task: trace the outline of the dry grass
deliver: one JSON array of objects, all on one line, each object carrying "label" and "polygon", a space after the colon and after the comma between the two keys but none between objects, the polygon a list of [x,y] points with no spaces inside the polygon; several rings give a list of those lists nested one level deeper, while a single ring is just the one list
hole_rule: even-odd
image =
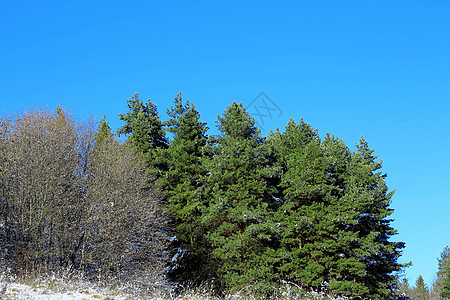
[{"label": "dry grass", "polygon": [[[48,274],[26,274],[19,277],[5,271],[0,274],[0,299],[58,299],[62,300],[71,299],[104,299],[115,300],[138,299],[173,300],[257,300],[261,298],[246,292],[238,292],[221,296],[214,295],[212,284],[205,284],[195,287],[186,287],[181,293],[175,294],[174,289],[160,275],[148,274],[143,274],[126,278],[98,278],[93,281],[87,281],[79,274],[68,271],[56,273],[52,272]],[[326,291],[305,291],[300,287],[286,282],[271,299],[278,300],[284,299],[325,300],[344,300],[349,298],[327,295]]]}]

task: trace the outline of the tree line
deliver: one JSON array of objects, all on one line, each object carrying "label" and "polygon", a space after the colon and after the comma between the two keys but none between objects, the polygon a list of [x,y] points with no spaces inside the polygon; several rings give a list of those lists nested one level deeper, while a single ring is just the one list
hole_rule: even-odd
[{"label": "tree line", "polygon": [[450,247],[446,246],[441,253],[438,259],[438,271],[435,278],[430,287],[427,286],[422,276],[420,274],[416,281],[415,286],[411,286],[406,278],[405,278],[399,282],[399,294],[404,295],[407,299],[427,300],[446,299],[450,299]]},{"label": "tree line", "polygon": [[161,263],[165,240],[164,231],[159,228],[165,224],[160,198],[156,196],[155,189],[147,184],[148,176],[144,162],[128,147],[115,140],[104,122],[96,132],[93,121],[77,121],[59,106],[55,113],[44,110],[31,110],[14,117],[3,117],[0,122],[0,254],[2,262],[17,273],[38,270],[51,270],[59,268],[80,270],[88,275],[116,273],[130,273],[138,269],[155,268]]},{"label": "tree line", "polygon": [[[200,122],[200,115],[193,102],[183,101],[180,93],[167,111],[170,120],[162,122],[155,104],[149,100],[141,101],[137,93],[126,102],[129,110],[119,116],[124,123],[115,135],[104,118],[97,127],[92,120],[77,121],[59,106],[56,112],[32,110],[12,118],[2,117],[0,124],[0,254],[4,263],[16,270],[70,268],[84,272],[87,276],[98,273],[113,274],[135,274],[150,269],[165,275],[173,283],[181,284],[213,281],[217,291],[247,291],[269,298],[284,282],[310,289],[326,289],[333,293],[357,298],[392,299],[398,290],[398,273],[405,266],[397,262],[405,243],[390,241],[397,231],[391,226],[393,209],[389,208],[393,194],[386,185],[382,164],[364,139],[360,139],[354,152],[340,139],[330,133],[321,139],[317,130],[303,120],[290,120],[282,132],[279,128],[264,137],[242,104],[234,102],[225,109],[216,122],[218,134],[209,136],[206,122]],[[126,142],[119,142],[116,135],[126,136]]]}]

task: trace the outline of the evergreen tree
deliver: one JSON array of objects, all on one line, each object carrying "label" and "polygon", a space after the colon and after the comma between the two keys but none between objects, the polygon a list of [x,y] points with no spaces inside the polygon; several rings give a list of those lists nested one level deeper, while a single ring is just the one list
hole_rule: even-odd
[{"label": "evergreen tree", "polygon": [[381,173],[382,162],[376,162],[377,156],[373,155],[374,150],[370,149],[367,143],[362,137],[357,147],[357,152],[353,153],[346,183],[346,200],[352,203],[354,213],[353,222],[347,229],[357,234],[357,247],[353,249],[354,257],[365,266],[360,280],[370,289],[368,295],[373,299],[391,297],[395,289],[396,281],[394,273],[401,270],[405,265],[399,264],[398,260],[405,243],[388,241],[392,237],[398,233],[391,226],[392,219],[387,218],[393,213],[393,209],[389,208],[394,191],[389,192],[385,182],[386,174]]},{"label": "evergreen tree", "polygon": [[[318,256],[322,254],[323,241],[319,239],[319,223],[326,218],[326,198],[328,187],[326,186],[325,169],[323,154],[317,134],[310,126],[302,121],[297,125],[292,119],[287,125],[284,133],[278,131],[270,137],[270,141],[276,151],[276,166],[279,170],[281,176],[279,186],[282,198],[282,205],[278,210],[275,219],[280,225],[282,231],[281,246],[278,250],[279,268],[283,278],[300,284],[307,287],[317,287],[325,281],[324,274],[325,269]],[[322,244],[315,246],[316,241]]]},{"label": "evergreen tree", "polygon": [[446,246],[443,250],[440,255],[440,258],[438,258],[438,270],[436,282],[436,285],[439,295],[445,298],[450,298],[450,247]]},{"label": "evergreen tree", "polygon": [[[450,247],[446,246],[443,250],[440,255],[440,258],[438,258],[438,269],[436,281],[436,284],[435,284],[437,292],[442,296],[442,290],[444,287],[444,282],[447,278],[447,275],[450,271]],[[450,298],[449,296],[445,296],[449,298]]]},{"label": "evergreen tree", "polygon": [[106,120],[106,116],[104,116],[100,122],[100,124],[97,132],[95,136],[95,140],[97,147],[98,148],[105,140],[109,141],[113,136],[112,131],[111,133],[111,128]]},{"label": "evergreen tree", "polygon": [[445,272],[442,280],[440,292],[440,296],[444,297],[445,298],[450,298],[450,269],[448,266],[445,270]]},{"label": "evergreen tree", "polygon": [[441,253],[441,257],[439,258],[438,259],[438,278],[445,277],[442,275],[444,275],[449,265],[448,264],[450,261],[450,247],[448,246],[446,246]]},{"label": "evergreen tree", "polygon": [[334,137],[329,136],[322,142],[310,126],[302,122],[298,125],[292,120],[288,125],[284,134],[285,143],[277,144],[277,148],[285,152],[282,159],[285,163],[281,184],[284,204],[279,210],[278,219],[282,226],[283,231],[282,247],[279,251],[280,263],[280,269],[284,273],[283,277],[308,287],[317,289],[324,285],[336,292],[353,296],[366,294],[368,290],[360,278],[363,274],[364,264],[355,259],[352,251],[356,244],[357,234],[347,230],[349,225],[353,222],[351,214],[355,208],[341,200],[344,194],[346,169],[352,156],[344,143]]},{"label": "evergreen tree", "polygon": [[255,127],[255,122],[241,104],[233,102],[222,115],[217,122],[220,133],[216,138],[216,143],[213,148],[213,156],[207,163],[206,187],[203,193],[206,203],[202,219],[206,232],[206,238],[212,247],[211,255],[212,269],[218,284],[230,290],[250,290],[259,293],[268,293],[277,278],[274,268],[275,251],[273,247],[275,226],[271,221],[272,217],[270,207],[272,200],[269,195],[272,191],[267,182],[267,162],[264,141],[260,136],[259,129]]},{"label": "evergreen tree", "polygon": [[396,262],[403,244],[388,242],[388,238],[396,233],[389,225],[391,221],[384,219],[393,212],[388,208],[392,193],[388,193],[384,180],[385,176],[377,172],[381,165],[372,154],[373,150],[369,149],[366,142],[362,140],[357,153],[351,153],[343,141],[329,135],[321,142],[316,132],[307,124],[302,121],[298,126],[292,119],[282,135],[279,131],[270,138],[277,155],[276,159],[281,178],[279,185],[281,192],[283,204],[278,211],[276,220],[281,224],[282,232],[281,247],[278,251],[278,265],[283,277],[307,287],[318,288],[325,283],[330,290],[350,296],[369,297],[373,299],[384,299],[392,297],[396,279],[391,273],[399,270],[403,266]]},{"label": "evergreen tree", "polygon": [[163,149],[167,148],[168,144],[163,126],[157,111],[157,106],[149,100],[144,104],[139,98],[139,94],[135,93],[132,98],[127,100],[128,110],[126,114],[120,114],[120,119],[126,123],[118,130],[118,134],[124,134],[128,136],[128,141],[138,152],[142,153],[149,163],[151,167],[155,166],[160,169],[163,167],[156,162],[156,153],[158,149]]},{"label": "evergreen tree", "polygon": [[424,282],[423,278],[420,274],[416,282],[416,286],[414,290],[414,299],[421,300],[426,300],[428,297],[428,289],[425,283]]},{"label": "evergreen tree", "polygon": [[198,190],[201,185],[201,179],[205,174],[201,161],[203,155],[202,150],[207,141],[206,131],[207,131],[206,123],[199,121],[200,115],[193,103],[183,102],[180,93],[175,99],[174,106],[167,110],[167,114],[172,118],[164,124],[169,132],[173,134],[173,139],[167,148],[160,153],[160,161],[168,167],[158,182],[165,194],[168,213],[172,216],[171,226],[174,236],[171,247],[173,258],[169,274],[175,281],[182,282],[194,278],[201,278],[204,273],[201,267],[205,262],[203,258],[205,254],[204,241],[202,237],[201,227],[199,223],[201,198],[199,196]]}]

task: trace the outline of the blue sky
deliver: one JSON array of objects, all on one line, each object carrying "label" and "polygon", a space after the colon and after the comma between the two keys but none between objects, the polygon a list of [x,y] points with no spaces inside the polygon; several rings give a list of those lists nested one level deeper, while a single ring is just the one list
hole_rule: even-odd
[{"label": "blue sky", "polygon": [[[450,241],[448,233],[450,226],[450,181],[447,175],[450,165],[450,127],[447,122],[450,109],[450,3],[443,1],[328,1],[249,1],[205,2],[149,1],[1,1],[0,9],[0,110],[8,115],[26,107],[43,106],[54,109],[59,103],[82,118],[93,115],[99,120],[104,114],[114,129],[121,125],[118,114],[126,111],[126,99],[136,92],[156,103],[163,118],[178,91],[182,91],[183,98],[193,100],[214,134],[216,117],[235,99],[247,106],[263,91],[280,110],[264,119],[264,135],[276,127],[284,128],[290,118],[298,119],[302,117],[323,135],[328,131],[343,139],[351,149],[362,134],[383,160],[389,188],[396,190],[392,205],[395,210],[393,226],[400,232],[394,239],[407,242],[402,262],[412,261],[414,265],[406,270],[406,277],[413,283],[421,273],[429,285],[435,276],[439,254]],[[254,105],[263,106],[258,98]]]}]

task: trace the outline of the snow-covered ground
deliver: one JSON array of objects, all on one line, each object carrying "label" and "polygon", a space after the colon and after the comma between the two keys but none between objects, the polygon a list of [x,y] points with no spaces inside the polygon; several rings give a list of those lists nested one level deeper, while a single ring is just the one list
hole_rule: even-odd
[{"label": "snow-covered ground", "polygon": [[173,299],[167,285],[161,276],[158,276],[151,272],[143,273],[138,276],[132,278],[122,279],[110,277],[98,277],[93,281],[86,280],[82,274],[79,274],[68,269],[64,271],[35,274],[23,274],[20,276],[15,275],[8,269],[0,270],[0,299],[21,299],[64,300],[75,299],[79,300],[106,299],[110,300],[141,299],[153,299],[158,300]]},{"label": "snow-covered ground", "polygon": [[61,300],[84,299],[88,300],[95,299],[106,299],[117,300],[132,299],[134,298],[124,295],[115,295],[115,293],[111,291],[103,291],[94,286],[90,287],[83,287],[73,290],[69,289],[65,290],[59,290],[59,288],[42,286],[33,286],[17,283],[10,283],[2,282],[0,285],[0,299],[18,299]]},{"label": "snow-covered ground", "polygon": [[[223,299],[213,295],[210,286],[206,285],[191,289],[187,289],[179,295],[175,296],[167,290],[161,289],[157,294],[155,289],[149,289],[142,285],[129,283],[122,285],[111,285],[111,281],[107,280],[101,281],[98,285],[79,278],[69,277],[67,275],[58,276],[54,274],[50,276],[24,278],[20,279],[10,275],[0,275],[0,299],[22,299],[51,300],[92,300],[97,299],[120,300],[131,299],[174,300],[216,300]],[[331,297],[322,292],[298,293],[291,284],[287,284],[276,299],[321,300],[349,300],[345,297]],[[226,295],[224,300],[240,300],[257,299],[248,295],[238,293]]]}]

